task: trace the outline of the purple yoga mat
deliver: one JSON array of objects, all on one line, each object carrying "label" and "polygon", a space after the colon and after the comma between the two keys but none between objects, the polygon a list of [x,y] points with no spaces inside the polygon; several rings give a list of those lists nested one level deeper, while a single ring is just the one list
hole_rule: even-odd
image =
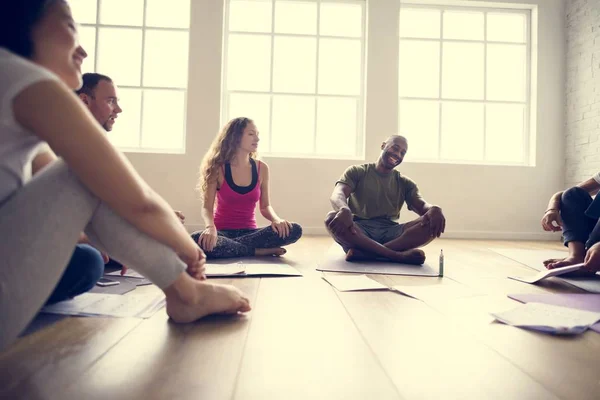
[{"label": "purple yoga mat", "polygon": [[[523,303],[535,302],[571,308],[588,311],[600,312],[600,294],[512,294],[507,297]],[[600,333],[600,321],[589,328],[599,333]]]}]

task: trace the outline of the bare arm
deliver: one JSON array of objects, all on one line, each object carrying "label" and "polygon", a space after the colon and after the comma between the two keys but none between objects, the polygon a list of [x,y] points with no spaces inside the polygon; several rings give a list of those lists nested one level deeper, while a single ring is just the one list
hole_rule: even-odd
[{"label": "bare arm", "polygon": [[347,200],[352,192],[352,190],[350,186],[344,183],[338,182],[335,187],[330,198],[330,202],[334,210],[338,211],[344,208],[349,210],[349,208]]},{"label": "bare arm", "polygon": [[[600,188],[600,184],[591,178],[578,184],[577,186],[583,189],[591,195],[595,195]],[[559,191],[552,196],[548,204],[547,211],[559,211],[560,209],[561,198],[564,191]]]},{"label": "bare arm", "polygon": [[278,222],[282,220],[276,213],[270,203],[270,189],[269,178],[270,174],[268,165],[265,163],[260,161],[256,161],[262,163],[261,174],[261,183],[260,212],[262,216],[271,222]]},{"label": "bare arm", "polygon": [[13,109],[16,120],[24,127],[34,133],[49,144],[52,150],[61,156],[75,174],[89,190],[121,216],[142,231],[189,259],[199,257],[197,248],[167,203],[144,182],[125,157],[112,146],[97,123],[76,97],[61,83],[50,81],[44,81],[29,86],[16,97],[13,104]]},{"label": "bare arm", "polygon": [[419,197],[418,197],[412,201],[410,205],[411,210],[412,210],[420,216],[422,216],[430,210],[435,207],[439,208],[439,207],[426,202],[423,198]]},{"label": "bare arm", "polygon": [[202,217],[205,224],[205,228],[215,227],[214,220],[214,207],[215,201],[218,182],[218,178],[213,182],[208,183],[207,188],[203,195],[203,200]]},{"label": "bare arm", "polygon": [[50,150],[38,154],[32,161],[32,175],[34,175],[51,163],[57,159],[56,155]]}]

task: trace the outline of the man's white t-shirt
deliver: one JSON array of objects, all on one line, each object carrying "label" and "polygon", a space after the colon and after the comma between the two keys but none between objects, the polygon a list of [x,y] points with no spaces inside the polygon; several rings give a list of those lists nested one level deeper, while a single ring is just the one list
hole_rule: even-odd
[{"label": "man's white t-shirt", "polygon": [[0,48],[0,205],[31,178],[31,166],[33,159],[47,145],[40,138],[20,125],[14,118],[13,103],[15,97],[32,84],[42,81],[59,79],[56,75],[40,66],[3,48]]}]

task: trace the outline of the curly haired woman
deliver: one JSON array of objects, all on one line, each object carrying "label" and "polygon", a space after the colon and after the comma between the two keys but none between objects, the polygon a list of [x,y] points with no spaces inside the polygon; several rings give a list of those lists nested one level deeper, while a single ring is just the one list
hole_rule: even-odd
[{"label": "curly haired woman", "polygon": [[[302,229],[300,225],[286,221],[278,216],[271,205],[269,195],[269,166],[255,157],[259,141],[259,133],[253,121],[247,118],[239,117],[228,122],[214,140],[201,165],[199,188],[203,196],[203,208],[202,213],[206,228],[191,235],[205,252],[208,259],[256,256],[281,256],[287,251],[281,247],[295,242],[302,236]],[[271,222],[271,226],[258,229],[254,210],[259,202],[261,215]]]}]

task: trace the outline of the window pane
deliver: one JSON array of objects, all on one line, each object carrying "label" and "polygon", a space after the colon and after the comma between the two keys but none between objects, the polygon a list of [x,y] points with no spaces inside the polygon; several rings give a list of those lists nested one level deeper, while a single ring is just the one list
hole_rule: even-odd
[{"label": "window pane", "polygon": [[171,0],[167,1],[163,0],[146,0],[146,26],[173,28],[189,28],[190,16],[190,0]]},{"label": "window pane", "polygon": [[69,5],[74,19],[77,23],[82,24],[96,24],[97,8],[97,0],[70,0]]},{"label": "window pane", "polygon": [[286,37],[275,37],[273,75],[273,90],[278,92],[293,93],[314,93],[316,86],[316,38]]},{"label": "window pane", "polygon": [[399,107],[399,125],[400,134],[406,137],[408,141],[408,145],[407,160],[418,159],[438,159],[439,137],[439,105],[438,101],[401,100]]},{"label": "window pane", "polygon": [[227,89],[233,90],[270,91],[271,40],[271,36],[230,34],[228,42],[227,76]]},{"label": "window pane", "polygon": [[82,26],[78,28],[79,40],[80,45],[82,46],[88,55],[84,60],[82,66],[82,73],[91,72],[95,72],[95,50],[96,32],[96,28]]},{"label": "window pane", "polygon": [[252,94],[245,94],[233,93],[229,95],[228,112],[227,121],[237,117],[246,117],[252,119],[257,127],[260,139],[258,152],[268,152],[270,137],[269,131],[270,117],[270,95]]},{"label": "window pane", "polygon": [[484,71],[484,45],[479,43],[443,43],[443,59],[442,96],[445,98],[468,99],[483,99]]},{"label": "window pane", "polygon": [[143,20],[144,0],[100,0],[100,23],[103,24],[132,26],[142,26]]},{"label": "window pane", "polygon": [[360,95],[361,89],[361,42],[357,40],[331,39],[320,39],[319,48],[319,93],[324,94],[333,94]]},{"label": "window pane", "polygon": [[317,103],[317,135],[316,150],[318,154],[329,155],[341,155],[350,156],[356,154],[357,134],[357,100],[345,98],[318,98]]},{"label": "window pane", "polygon": [[271,0],[230,0],[229,7],[229,31],[254,32],[272,32],[272,4]]},{"label": "window pane", "polygon": [[141,61],[141,53],[142,31],[138,30],[118,28],[99,28],[97,63],[97,70],[103,74],[110,76],[118,85],[129,86],[140,85]]},{"label": "window pane", "polygon": [[510,162],[520,163],[524,161],[523,147],[524,143],[524,120],[525,106],[521,105],[505,104],[488,104],[486,107],[486,159],[491,161]]},{"label": "window pane", "polygon": [[483,160],[483,141],[484,131],[483,116],[484,108],[483,104],[465,103],[442,103],[442,135],[441,154],[443,159],[465,161]]},{"label": "window pane", "polygon": [[444,19],[443,24],[444,28],[443,33],[445,39],[482,40],[484,40],[484,15],[482,12],[462,11],[444,11],[443,15]]},{"label": "window pane", "polygon": [[492,100],[519,101],[525,101],[526,77],[526,47],[523,45],[512,45],[488,44],[487,53],[487,99]]},{"label": "window pane", "polygon": [[400,20],[399,27],[400,37],[431,38],[440,38],[440,31],[441,23],[439,10],[423,9],[414,9],[401,7],[400,14]]},{"label": "window pane", "polygon": [[439,98],[439,93],[440,43],[436,42],[405,40],[400,40],[399,60],[399,90],[400,96],[413,97],[428,97]]},{"label": "window pane", "polygon": [[271,152],[279,153],[298,154],[313,154],[314,142],[315,104],[315,98],[306,96],[301,97],[295,96],[273,96],[272,134]]},{"label": "window pane", "polygon": [[187,87],[188,69],[188,47],[189,36],[188,32],[166,31],[146,30],[145,47],[144,72],[144,78],[143,82],[145,86],[168,87],[178,87],[183,88]]},{"label": "window pane", "polygon": [[119,104],[123,111],[118,116],[113,127],[112,131],[108,133],[108,137],[113,144],[118,147],[135,148],[139,148],[140,126],[141,104],[141,90],[137,89],[126,89],[120,88],[118,93],[119,97]]},{"label": "window pane", "polygon": [[275,33],[281,33],[304,34],[317,34],[317,2],[312,3],[289,1],[276,1],[275,6]]},{"label": "window pane", "polygon": [[331,36],[357,37],[358,38],[362,36],[362,6],[358,4],[328,3],[321,3],[320,14],[320,27],[319,29],[320,35]]},{"label": "window pane", "polygon": [[157,90],[144,90],[143,113],[143,118],[142,147],[149,149],[184,149],[185,112],[185,93],[181,91]]},{"label": "window pane", "polygon": [[487,18],[487,41],[496,41],[522,43],[526,42],[526,16],[522,14],[506,13],[488,13]]}]

